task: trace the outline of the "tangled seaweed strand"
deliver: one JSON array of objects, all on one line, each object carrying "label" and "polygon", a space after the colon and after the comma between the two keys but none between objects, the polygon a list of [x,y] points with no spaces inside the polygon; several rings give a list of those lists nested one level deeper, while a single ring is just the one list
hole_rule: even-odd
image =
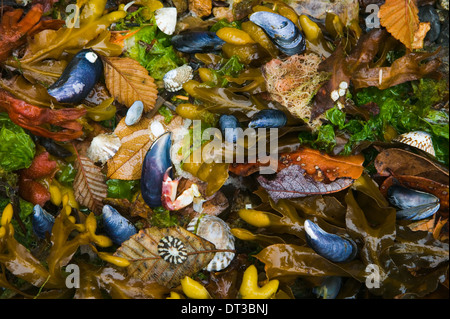
[{"label": "tangled seaweed strand", "polygon": [[284,106],[295,116],[305,121],[314,130],[318,128],[321,124],[320,117],[310,122],[311,111],[310,102],[322,83],[329,78],[329,74],[324,72],[318,72],[318,67],[321,61],[320,57],[314,54],[304,54],[302,55],[294,55],[283,61],[276,59],[272,60],[264,66],[263,72],[266,82],[267,89],[273,99]]}]

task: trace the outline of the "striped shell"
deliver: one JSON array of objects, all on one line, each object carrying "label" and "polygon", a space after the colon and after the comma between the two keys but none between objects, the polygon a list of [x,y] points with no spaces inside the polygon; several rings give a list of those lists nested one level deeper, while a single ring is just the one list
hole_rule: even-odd
[{"label": "striped shell", "polygon": [[121,142],[119,137],[113,133],[104,133],[94,137],[87,151],[87,155],[89,159],[91,159],[94,163],[99,161],[102,165],[106,163],[106,161],[113,157],[120,147],[121,146]]},{"label": "striped shell", "polygon": [[177,10],[174,6],[169,8],[164,8],[158,9],[154,12],[156,23],[159,29],[164,33],[168,35],[172,35],[175,30],[176,25],[177,21]]},{"label": "striped shell", "polygon": [[165,89],[170,92],[174,92],[178,91],[182,89],[184,83],[185,83],[193,78],[193,69],[187,64],[172,70],[166,73],[163,79],[164,83]]},{"label": "striped shell", "polygon": [[[204,215],[199,217],[195,217],[187,226],[187,230],[207,240],[215,245],[216,249],[222,249],[233,250],[235,249],[234,238],[227,223],[218,217],[210,215]],[[214,257],[204,269],[208,271],[219,271],[225,269],[231,262],[235,256],[235,252],[216,252]]]},{"label": "striped shell", "polygon": [[420,149],[434,156],[435,156],[435,151],[433,145],[432,139],[430,134],[426,132],[420,131],[413,131],[415,132],[411,132],[402,134],[393,140]]}]

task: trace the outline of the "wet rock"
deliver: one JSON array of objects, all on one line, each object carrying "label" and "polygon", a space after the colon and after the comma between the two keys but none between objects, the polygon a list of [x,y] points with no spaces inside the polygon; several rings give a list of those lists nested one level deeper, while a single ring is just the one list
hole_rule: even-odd
[{"label": "wet rock", "polygon": [[431,27],[427,34],[425,38],[425,40],[432,42],[436,41],[438,39],[441,29],[441,25],[439,20],[439,16],[434,6],[428,5],[424,6],[419,8],[419,18],[421,22],[430,22],[430,27]]},{"label": "wet rock", "polygon": [[438,38],[436,42],[440,45],[444,46],[445,47],[449,47],[449,31],[448,14],[446,19],[441,26],[441,31]]}]

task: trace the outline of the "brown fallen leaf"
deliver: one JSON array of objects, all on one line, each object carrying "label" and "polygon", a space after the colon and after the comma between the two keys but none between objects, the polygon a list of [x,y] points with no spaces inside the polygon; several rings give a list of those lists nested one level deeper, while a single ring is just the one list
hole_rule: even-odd
[{"label": "brown fallen leaf", "polygon": [[79,204],[88,208],[96,214],[100,214],[103,206],[102,202],[107,196],[107,191],[106,178],[102,172],[100,167],[96,166],[90,159],[82,155],[78,155],[75,164],[75,168],[77,171],[73,184],[74,194],[75,198]]},{"label": "brown fallen leaf", "polygon": [[152,142],[150,138],[148,125],[149,127],[150,119],[147,117],[143,117],[140,122],[130,127],[126,126],[124,117],[119,123],[114,132],[121,140],[121,146],[114,156],[107,161],[107,177],[111,179],[133,180],[140,179],[142,168],[142,164],[146,153],[150,147]]},{"label": "brown fallen leaf", "polygon": [[409,50],[422,48],[423,40],[426,34],[423,24],[427,24],[419,21],[418,11],[419,11],[415,0],[386,0],[384,4],[380,8],[378,15],[380,19],[380,24],[386,28],[388,32],[392,34],[397,39],[403,43]]},{"label": "brown fallen leaf", "polygon": [[[216,251],[214,244],[191,233],[181,227],[177,226],[176,227],[164,228],[152,227],[140,230],[137,234],[133,235],[118,248],[114,255],[125,258],[131,262],[127,269],[129,276],[140,279],[145,282],[148,281],[154,281],[169,288],[179,285],[181,279],[191,275],[199,271],[207,265],[212,259]],[[176,258],[177,263],[170,262],[169,256],[165,259],[161,256],[158,248],[160,243],[171,247],[175,247],[183,255]],[[164,253],[160,253],[165,257]]]},{"label": "brown fallen leaf", "polygon": [[377,171],[381,176],[400,175],[406,175],[424,177],[441,184],[448,185],[449,181],[449,173],[447,169],[427,158],[408,151],[396,148],[389,149],[385,149],[378,154],[374,162],[375,167]]},{"label": "brown fallen leaf", "polygon": [[423,60],[428,59],[436,55],[439,51],[439,49],[434,52],[417,52],[409,53],[400,58],[396,59],[390,67],[375,67],[371,68],[367,67],[362,68],[353,74],[352,79],[355,89],[366,88],[364,87],[374,86],[381,90],[409,81],[417,80],[426,77],[434,77],[439,78],[440,76],[438,69],[441,64],[440,59],[432,59],[426,63],[421,63]]},{"label": "brown fallen leaf", "polygon": [[118,124],[114,132],[120,139],[122,144],[117,152],[107,163],[107,177],[111,179],[134,180],[141,178],[142,166],[146,153],[157,136],[154,135],[149,127],[152,123],[157,122],[161,123],[165,131],[173,130],[181,125],[183,120],[181,116],[175,116],[169,124],[165,124],[163,115],[158,114],[150,119],[150,116],[144,116],[137,124],[130,126],[126,126],[124,117]]},{"label": "brown fallen leaf", "polygon": [[137,61],[131,58],[115,57],[102,57],[104,67],[105,83],[112,96],[119,102],[129,107],[136,101],[139,100],[144,104],[144,112],[150,112],[155,105],[158,92],[153,78],[149,75],[147,70]]}]

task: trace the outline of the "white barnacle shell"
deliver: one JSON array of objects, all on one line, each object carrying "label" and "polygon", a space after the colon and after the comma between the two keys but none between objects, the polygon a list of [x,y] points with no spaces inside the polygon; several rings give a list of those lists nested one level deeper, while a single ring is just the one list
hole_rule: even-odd
[{"label": "white barnacle shell", "polygon": [[[187,225],[187,230],[209,241],[215,245],[216,249],[231,250],[235,250],[234,238],[227,223],[218,217],[210,215],[201,215],[200,217],[196,217]],[[236,254],[230,250],[225,252],[216,252],[213,258],[204,269],[208,271],[219,271],[226,268],[230,264]]]},{"label": "white barnacle shell", "polygon": [[168,35],[172,35],[175,30],[176,25],[177,21],[177,9],[174,7],[170,7],[166,8],[161,8],[154,11],[156,23],[159,29],[164,33]]},{"label": "white barnacle shell", "polygon": [[94,162],[100,162],[103,166],[108,159],[112,158],[121,146],[121,142],[119,137],[113,133],[103,133],[93,138],[89,147],[87,151],[87,155],[89,159],[90,159]]},{"label": "white barnacle shell", "polygon": [[429,133],[421,131],[416,131],[412,132],[406,133],[400,135],[393,140],[422,150],[434,156],[435,156],[435,152],[431,136]]},{"label": "white barnacle shell", "polygon": [[193,78],[193,69],[188,64],[181,66],[170,71],[166,73],[163,79],[165,88],[166,90],[171,92],[175,92],[182,89],[184,83],[185,83]]},{"label": "white barnacle shell", "polygon": [[330,93],[332,94],[330,95],[332,100],[335,101],[337,101],[338,100],[340,96],[338,90],[334,90]]}]

